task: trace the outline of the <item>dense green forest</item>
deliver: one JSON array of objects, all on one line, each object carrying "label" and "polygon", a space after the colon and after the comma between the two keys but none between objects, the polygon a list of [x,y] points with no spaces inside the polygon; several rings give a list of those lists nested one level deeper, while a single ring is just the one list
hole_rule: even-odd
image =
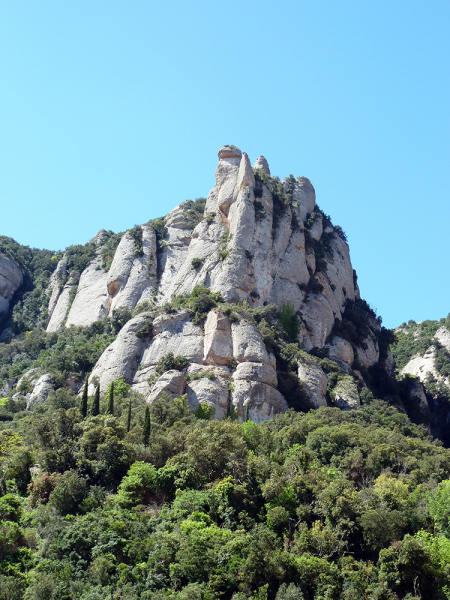
[{"label": "dense green forest", "polygon": [[0,525],[0,599],[67,600],[139,599],[276,599],[375,599],[450,598],[450,451],[394,409],[376,401],[358,411],[343,412],[331,407],[300,414],[291,410],[272,421],[262,423],[208,420],[202,413],[192,414],[184,397],[173,400],[161,399],[147,409],[145,402],[129,393],[128,386],[118,381],[100,402],[100,415],[82,418],[82,400],[64,388],[51,393],[47,401],[28,411],[15,413],[13,422],[3,422],[0,434],[1,469]]}]

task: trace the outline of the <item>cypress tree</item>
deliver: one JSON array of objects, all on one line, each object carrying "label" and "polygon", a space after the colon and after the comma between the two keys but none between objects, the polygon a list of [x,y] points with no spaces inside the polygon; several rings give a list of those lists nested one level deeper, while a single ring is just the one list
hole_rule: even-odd
[{"label": "cypress tree", "polygon": [[131,397],[129,400],[128,414],[127,423],[127,432],[129,432],[131,427]]},{"label": "cypress tree", "polygon": [[111,384],[109,394],[109,400],[107,409],[106,413],[112,415],[114,415],[114,382],[111,382]]},{"label": "cypress tree", "polygon": [[149,445],[150,433],[151,424],[150,419],[150,413],[148,405],[146,408],[145,415],[143,430],[143,442],[146,447]]},{"label": "cypress tree", "polygon": [[91,413],[92,416],[96,416],[99,415],[100,411],[100,387],[101,386],[97,385],[92,406]]},{"label": "cypress tree", "polygon": [[87,374],[82,396],[81,405],[81,409],[82,417],[86,419],[88,407],[88,383],[89,375]]}]

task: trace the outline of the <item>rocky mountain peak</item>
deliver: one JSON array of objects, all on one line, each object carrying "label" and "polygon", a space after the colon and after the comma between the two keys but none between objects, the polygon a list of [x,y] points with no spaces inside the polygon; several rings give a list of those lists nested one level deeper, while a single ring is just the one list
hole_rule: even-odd
[{"label": "rocky mountain peak", "polygon": [[[103,393],[110,382],[121,377],[151,402],[161,395],[186,393],[192,408],[204,403],[214,406],[218,417],[233,408],[242,420],[248,412],[255,421],[273,417],[303,397],[310,406],[320,407],[330,401],[326,373],[310,352],[327,354],[343,375],[352,378],[336,392],[336,400],[343,409],[359,405],[359,391],[366,385],[362,372],[380,361],[379,325],[359,296],[345,236],[316,205],[315,189],[307,177],[272,178],[267,160],[261,155],[252,167],[248,154],[229,144],[219,149],[216,182],[206,198],[182,202],[161,219],[138,225],[118,237],[101,229],[92,240],[96,246],[81,262],[72,258],[69,249],[56,266],[47,288],[48,332],[71,326],[88,326],[107,317],[124,323],[114,342],[102,353],[90,376],[90,392],[99,381]],[[180,356],[189,364],[184,385],[177,368],[168,369],[161,380],[159,366],[169,352]],[[283,348],[289,343],[294,345],[288,362]],[[287,385],[290,376],[297,382]]]}]

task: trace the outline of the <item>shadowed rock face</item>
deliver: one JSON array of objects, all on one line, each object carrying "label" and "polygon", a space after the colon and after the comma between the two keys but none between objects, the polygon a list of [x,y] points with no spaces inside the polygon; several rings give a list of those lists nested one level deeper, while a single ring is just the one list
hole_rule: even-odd
[{"label": "shadowed rock face", "polygon": [[[191,293],[195,286],[203,285],[220,294],[226,302],[247,303],[254,308],[273,303],[279,306],[291,304],[302,322],[298,340],[301,347],[308,351],[315,347],[322,348],[327,343],[332,358],[350,367],[356,357],[362,366],[372,366],[379,358],[377,342],[370,337],[356,355],[348,341],[328,339],[336,320],[341,320],[346,301],[354,301],[359,294],[354,282],[348,246],[317,208],[314,187],[306,177],[287,178],[281,182],[271,178],[268,161],[261,155],[252,167],[248,155],[234,146],[223,146],[219,151],[214,185],[207,198],[203,221],[193,218],[190,202],[183,202],[166,216],[164,238],[157,241],[155,230],[147,224],[124,234],[117,248],[108,274],[101,267],[101,249],[105,234],[101,231],[96,237],[97,255],[81,274],[74,301],[70,280],[61,291],[57,284],[65,272],[64,258],[60,261],[49,288],[50,331],[57,329],[66,320],[66,325],[89,324],[123,307],[131,310],[144,300],[159,307],[179,295]],[[186,312],[158,317],[153,323],[153,336],[149,341],[138,338],[135,333],[148,317],[139,316],[125,325],[115,342],[104,352],[93,371],[92,378],[98,378],[103,392],[111,380],[122,376],[152,401],[165,390],[172,394],[184,389],[193,408],[203,401],[215,407],[217,417],[233,407],[241,420],[249,414],[256,420],[266,419],[286,410],[287,405],[278,388],[275,356],[269,354],[256,327],[242,314],[233,324],[225,314],[213,309],[208,315],[203,331]],[[169,352],[184,356],[200,369],[184,388],[176,374],[155,383],[155,377],[148,381],[161,357]],[[316,363],[299,366],[299,378],[304,380],[306,395],[314,407],[325,404],[326,376]],[[213,368],[214,377],[196,377]],[[232,373],[229,369],[230,364],[239,365]]]}]

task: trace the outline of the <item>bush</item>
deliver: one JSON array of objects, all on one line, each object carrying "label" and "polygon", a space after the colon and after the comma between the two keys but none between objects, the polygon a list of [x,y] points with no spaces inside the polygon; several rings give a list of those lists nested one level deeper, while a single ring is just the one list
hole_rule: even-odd
[{"label": "bush", "polygon": [[300,333],[301,329],[301,324],[300,320],[296,314],[293,304],[287,303],[282,306],[280,313],[280,321],[281,325],[288,336],[288,340],[293,342],[298,341],[298,337]]},{"label": "bush", "polygon": [[197,258],[193,258],[191,262],[192,268],[195,270],[199,269],[201,266],[204,260],[204,259]]},{"label": "bush", "polygon": [[144,312],[148,312],[152,310],[152,306],[150,302],[148,300],[144,300],[135,306],[131,313],[132,317],[133,318]]},{"label": "bush", "polygon": [[122,480],[117,493],[116,498],[118,504],[125,507],[130,507],[134,505],[148,503],[149,499],[157,491],[156,478],[156,470],[153,465],[139,461],[132,464],[126,475]]},{"label": "bush", "polygon": [[177,370],[181,371],[186,368],[189,364],[189,362],[186,358],[179,355],[174,356],[173,352],[169,352],[160,359],[155,369],[156,373],[160,375],[167,371],[172,370]]},{"label": "bush", "polygon": [[71,514],[76,514],[79,510],[81,503],[87,495],[87,482],[85,478],[81,477],[74,471],[70,470],[57,477],[55,488],[50,493],[48,503],[52,506],[62,515]]}]

